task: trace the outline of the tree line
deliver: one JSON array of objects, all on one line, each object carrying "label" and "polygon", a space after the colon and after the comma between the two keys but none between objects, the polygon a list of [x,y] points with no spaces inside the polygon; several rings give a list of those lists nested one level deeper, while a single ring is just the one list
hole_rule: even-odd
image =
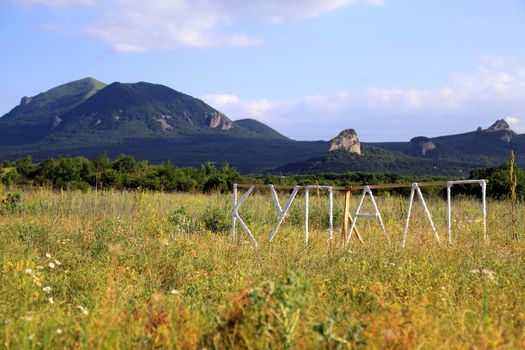
[{"label": "tree line", "polygon": [[218,168],[211,162],[207,162],[199,168],[188,167],[184,168],[177,167],[168,162],[155,165],[143,160],[138,162],[132,155],[122,155],[112,161],[105,153],[92,160],[82,157],[66,157],[52,158],[36,164],[28,157],[15,161],[3,161],[0,165],[0,180],[4,185],[34,186],[49,186],[59,189],[75,189],[86,190],[90,188],[102,189],[137,190],[192,192],[228,191],[239,178],[240,174],[226,163]]},{"label": "tree line", "polygon": [[[416,181],[425,181],[446,180],[446,177],[410,177],[396,174],[353,172],[338,174],[329,173],[325,174],[281,176],[265,175],[250,177],[241,175],[225,162],[218,168],[214,162],[207,162],[198,168],[188,167],[177,167],[169,162],[158,164],[150,164],[144,160],[139,161],[130,155],[121,155],[112,161],[105,153],[92,160],[82,157],[66,157],[52,158],[35,164],[30,157],[17,160],[0,162],[0,183],[9,186],[47,186],[59,189],[102,189],[135,190],[139,189],[155,191],[180,192],[208,192],[215,191],[226,192],[231,190],[235,182],[244,183],[303,185],[331,185],[336,186],[387,183],[408,183]],[[470,172],[470,179],[489,179],[487,190],[490,196],[501,199],[507,198],[511,192],[510,169],[513,165],[508,161],[499,166],[475,169]],[[516,196],[522,200],[525,196],[525,169],[514,168]],[[454,193],[479,195],[479,189],[474,186],[456,186]],[[388,191],[403,193],[407,189],[398,189]],[[433,191],[439,193],[439,189]]]}]

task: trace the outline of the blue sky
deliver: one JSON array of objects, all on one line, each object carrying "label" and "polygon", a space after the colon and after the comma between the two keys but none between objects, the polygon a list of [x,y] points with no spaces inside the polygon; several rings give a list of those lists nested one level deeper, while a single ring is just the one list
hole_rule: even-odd
[{"label": "blue sky", "polygon": [[514,130],[525,133],[525,0],[406,1],[402,0],[281,0],[148,0],[1,0],[0,5],[1,82],[0,114],[7,112],[25,95],[33,95],[65,82],[91,76],[108,83],[115,81],[128,82],[146,81],[164,84],[204,100],[234,119],[249,117],[261,120],[292,138],[304,140],[329,139],[345,128],[355,128],[362,141],[402,141],[418,135],[431,136],[469,131],[488,126],[497,119],[506,118]]}]

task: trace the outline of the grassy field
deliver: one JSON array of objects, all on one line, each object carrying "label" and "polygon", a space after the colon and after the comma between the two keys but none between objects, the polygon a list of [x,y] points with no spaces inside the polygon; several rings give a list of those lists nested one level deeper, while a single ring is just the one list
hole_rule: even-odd
[{"label": "grassy field", "polygon": [[[172,348],[321,349],[387,348],[455,349],[525,348],[525,245],[511,240],[508,202],[488,201],[488,241],[482,242],[481,207],[478,199],[457,199],[454,203],[454,244],[436,245],[418,202],[415,207],[407,248],[401,248],[402,234],[407,207],[407,197],[380,195],[378,201],[391,242],[382,235],[377,222],[362,220],[358,225],[367,245],[352,240],[345,248],[340,243],[343,197],[336,196],[336,241],[328,243],[327,196],[313,194],[311,199],[310,244],[304,245],[304,199],[299,196],[272,244],[265,240],[277,216],[268,192],[252,196],[240,211],[261,243],[256,250],[240,230],[234,243],[229,237],[231,196],[219,195],[107,192],[101,193],[57,192],[38,190],[21,192],[21,202],[11,205],[3,204],[0,214],[0,348],[19,349],[48,349],[61,348],[104,349]],[[441,198],[429,198],[428,203],[441,238],[446,238],[446,206]],[[519,231],[523,233],[523,223],[519,221]]]}]

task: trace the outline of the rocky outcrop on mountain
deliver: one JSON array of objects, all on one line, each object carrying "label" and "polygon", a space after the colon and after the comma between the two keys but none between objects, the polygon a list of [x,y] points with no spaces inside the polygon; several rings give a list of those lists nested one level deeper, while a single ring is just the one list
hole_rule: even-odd
[{"label": "rocky outcrop on mountain", "polygon": [[502,135],[498,138],[502,141],[506,143],[510,143],[512,140],[515,133],[511,130],[509,125],[508,124],[504,119],[500,119],[495,122],[495,123],[485,130],[486,132],[491,133],[499,133]]},{"label": "rocky outcrop on mountain", "polygon": [[60,117],[56,116],[55,115],[52,119],[52,123],[51,128],[52,130],[56,128],[62,121],[62,119]]},{"label": "rocky outcrop on mountain", "polygon": [[488,128],[485,130],[488,132],[510,131],[511,131],[510,127],[507,122],[503,119],[499,119],[501,120],[498,120],[492,125]]},{"label": "rocky outcrop on mountain", "polygon": [[25,106],[29,104],[32,100],[32,97],[25,96],[21,99],[20,106]]},{"label": "rocky outcrop on mountain", "polygon": [[357,135],[356,131],[353,129],[347,129],[342,131],[339,135],[330,141],[329,146],[329,152],[341,150],[351,153],[361,155],[361,151],[360,142]]},{"label": "rocky outcrop on mountain", "polygon": [[424,137],[416,137],[410,140],[410,149],[409,153],[412,155],[417,156],[423,156],[427,155],[427,153],[436,149],[437,147],[432,141],[430,138]]},{"label": "rocky outcrop on mountain", "polygon": [[167,130],[171,130],[174,128],[168,123],[167,119],[171,119],[171,116],[161,115],[160,117],[155,119],[160,125],[163,131],[166,132]]},{"label": "rocky outcrop on mountain", "polygon": [[209,127],[213,129],[228,130],[233,128],[234,126],[233,122],[224,114],[220,112],[216,112],[212,115],[207,116],[207,123]]}]

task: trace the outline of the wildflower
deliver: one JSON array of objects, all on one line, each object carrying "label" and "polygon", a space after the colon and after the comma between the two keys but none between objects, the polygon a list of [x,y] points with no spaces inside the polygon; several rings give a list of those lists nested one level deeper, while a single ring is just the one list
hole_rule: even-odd
[{"label": "wildflower", "polygon": [[80,305],[77,306],[77,307],[84,316],[88,316],[89,314],[89,313],[88,309]]},{"label": "wildflower", "polygon": [[57,334],[59,335],[63,334],[63,330],[61,328],[57,328],[56,331]]},{"label": "wildflower", "polygon": [[33,270],[29,268],[26,268],[24,271],[26,272],[24,273],[31,274],[33,273]]},{"label": "wildflower", "polygon": [[55,267],[55,264],[52,262],[51,262],[47,265],[52,269],[56,268]]},{"label": "wildflower", "polygon": [[54,304],[54,301],[52,297],[51,297],[49,298],[48,299],[48,300],[50,304]]},{"label": "wildflower", "polygon": [[51,254],[47,253],[44,255],[48,258],[51,258]]},{"label": "wildflower", "polygon": [[494,281],[496,273],[495,272],[488,269],[484,269],[479,268],[481,269],[476,269],[470,270],[470,273],[474,274],[478,274],[486,276],[489,280]]},{"label": "wildflower", "polygon": [[172,289],[169,293],[173,295],[178,295],[182,293],[180,290]]},{"label": "wildflower", "polygon": [[56,259],[54,261],[57,266],[60,266],[61,264],[61,262]]},{"label": "wildflower", "polygon": [[41,289],[46,293],[50,293],[52,289],[50,286],[47,286]]},{"label": "wildflower", "polygon": [[36,285],[39,287],[41,287],[42,286],[41,281],[41,279],[36,276],[33,275],[33,281],[35,284]]}]

